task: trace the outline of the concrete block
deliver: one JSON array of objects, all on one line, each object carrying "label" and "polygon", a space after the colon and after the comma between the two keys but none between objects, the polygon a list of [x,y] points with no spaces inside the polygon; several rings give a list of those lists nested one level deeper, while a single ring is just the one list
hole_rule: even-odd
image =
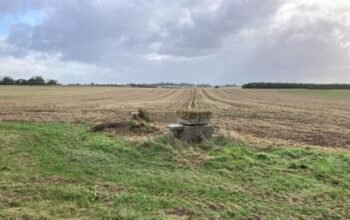
[{"label": "concrete block", "polygon": [[170,129],[170,133],[171,137],[180,139],[181,140],[185,142],[192,143],[198,143],[204,140],[209,139],[212,137],[213,133],[213,127],[212,125],[208,125],[188,126],[185,125],[184,127],[183,125],[183,129]]},{"label": "concrete block", "polygon": [[170,131],[170,136],[174,138],[180,138],[182,133],[183,133],[184,127],[184,125],[180,124],[172,124],[168,125],[168,127]]},{"label": "concrete block", "polygon": [[184,130],[184,125],[180,124],[172,124],[168,125],[168,128],[171,130],[181,131]]},{"label": "concrete block", "polygon": [[198,111],[200,112],[192,111],[178,111],[177,114],[177,123],[185,125],[205,125],[209,124],[211,116],[211,113],[209,112],[204,112]]},{"label": "concrete block", "polygon": [[170,137],[177,138],[185,142],[192,143],[198,143],[204,140],[212,137],[213,133],[213,126],[209,124],[211,116],[211,112],[197,111],[177,111],[177,124],[172,124],[168,125],[170,132]]}]

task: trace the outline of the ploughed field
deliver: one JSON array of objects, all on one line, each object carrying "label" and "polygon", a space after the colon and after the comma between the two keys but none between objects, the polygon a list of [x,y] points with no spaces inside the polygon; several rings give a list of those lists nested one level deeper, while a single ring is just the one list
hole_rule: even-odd
[{"label": "ploughed field", "polygon": [[213,112],[213,123],[217,131],[226,131],[236,138],[241,140],[259,145],[279,145],[316,146],[336,148],[350,148],[350,91],[288,90],[247,90],[227,88],[216,89],[212,88],[125,88],[112,87],[30,87],[0,86],[0,121],[36,121],[40,122],[53,121],[78,122],[92,124],[103,122],[116,122],[126,120],[129,113],[141,107],[149,111],[157,124],[165,128],[167,124],[175,121],[177,109],[209,110]]}]

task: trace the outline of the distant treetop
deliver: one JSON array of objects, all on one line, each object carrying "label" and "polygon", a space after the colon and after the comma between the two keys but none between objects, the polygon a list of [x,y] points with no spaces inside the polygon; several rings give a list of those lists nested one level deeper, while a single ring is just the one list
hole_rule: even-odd
[{"label": "distant treetop", "polygon": [[58,85],[58,82],[55,80],[49,80],[45,81],[45,80],[43,77],[39,76],[34,76],[27,80],[25,79],[14,79],[8,76],[4,76],[6,77],[0,77],[0,85]]},{"label": "distant treetop", "polygon": [[316,84],[296,83],[281,83],[261,82],[255,82],[253,83],[248,83],[243,85],[242,88],[245,89],[350,89],[350,84]]}]

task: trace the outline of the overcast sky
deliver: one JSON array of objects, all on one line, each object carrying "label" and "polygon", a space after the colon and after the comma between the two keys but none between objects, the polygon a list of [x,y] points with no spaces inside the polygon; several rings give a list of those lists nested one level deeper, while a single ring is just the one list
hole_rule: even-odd
[{"label": "overcast sky", "polygon": [[27,78],[34,75],[41,75],[47,78],[57,79],[62,83],[125,83],[132,82],[145,83],[166,81],[221,84],[257,81],[311,82],[320,83],[350,83],[350,1],[345,0],[167,0],[0,0],[0,76],[8,75],[14,78]]}]

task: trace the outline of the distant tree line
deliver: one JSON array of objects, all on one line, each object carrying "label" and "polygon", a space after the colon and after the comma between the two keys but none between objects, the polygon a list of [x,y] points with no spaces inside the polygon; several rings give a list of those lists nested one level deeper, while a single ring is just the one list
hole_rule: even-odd
[{"label": "distant tree line", "polygon": [[223,85],[223,87],[238,87],[238,85],[236,84],[227,84]]},{"label": "distant tree line", "polygon": [[98,83],[82,84],[77,83],[75,84],[68,84],[71,86],[107,86],[126,87],[130,87],[145,88],[149,88],[168,87],[213,87],[212,85],[208,84],[200,84],[182,83],[176,83],[166,82],[162,82],[160,83],[137,83],[119,84],[96,84]]},{"label": "distant tree line", "polygon": [[350,84],[316,84],[296,83],[273,83],[261,82],[257,82],[255,83],[248,83],[243,85],[242,88],[247,89],[350,89]]},{"label": "distant tree line", "polygon": [[8,76],[4,76],[6,77],[0,77],[0,85],[58,85],[58,82],[55,80],[45,80],[43,77],[39,76],[35,76],[28,79],[14,79]]},{"label": "distant tree line", "polygon": [[161,83],[152,83],[148,84],[144,83],[142,84],[130,83],[125,86],[134,87],[148,87],[152,88],[161,87],[213,87],[209,84],[201,84],[183,83],[185,82],[181,83],[163,82],[159,82]]}]

